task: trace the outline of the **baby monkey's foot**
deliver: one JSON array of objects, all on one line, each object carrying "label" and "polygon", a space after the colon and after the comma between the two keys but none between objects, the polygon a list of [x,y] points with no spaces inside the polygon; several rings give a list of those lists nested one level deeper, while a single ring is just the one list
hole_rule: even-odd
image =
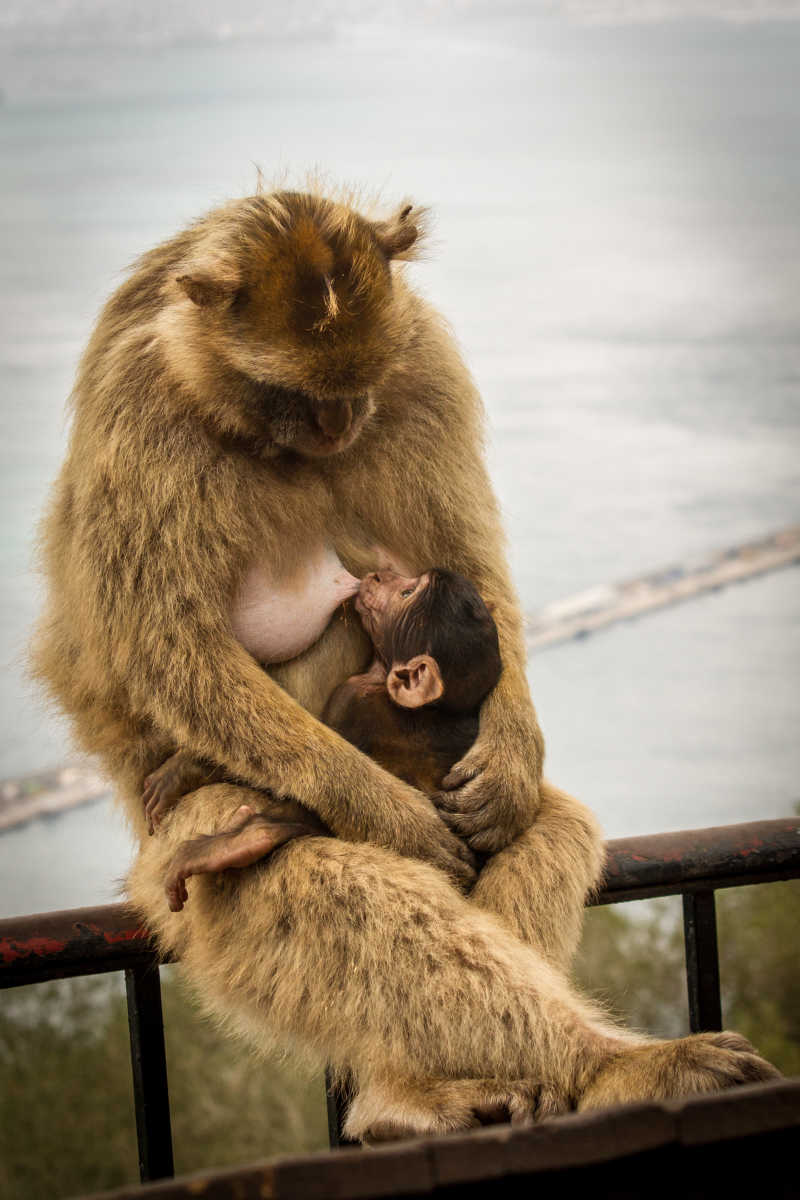
[{"label": "baby monkey's foot", "polygon": [[171,911],[180,912],[188,898],[186,882],[190,876],[243,868],[256,862],[287,841],[316,832],[310,824],[296,821],[282,821],[268,818],[246,804],[237,809],[230,825],[217,834],[200,836],[183,842],[172,859],[165,878],[165,889]]}]

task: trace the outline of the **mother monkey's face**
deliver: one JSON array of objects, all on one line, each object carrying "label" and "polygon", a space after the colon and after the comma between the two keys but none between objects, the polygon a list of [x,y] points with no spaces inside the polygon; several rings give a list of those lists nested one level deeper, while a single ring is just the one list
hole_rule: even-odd
[{"label": "mother monkey's face", "polygon": [[349,448],[375,412],[377,390],[398,350],[407,342],[410,330],[404,295],[393,283],[390,260],[409,256],[418,237],[420,213],[405,205],[389,221],[371,222],[342,205],[308,194],[282,192],[238,202],[213,214],[184,262],[179,264],[171,285],[188,341],[205,362],[205,413],[230,432],[257,440],[262,453],[275,454],[287,449],[309,457],[328,457]]}]

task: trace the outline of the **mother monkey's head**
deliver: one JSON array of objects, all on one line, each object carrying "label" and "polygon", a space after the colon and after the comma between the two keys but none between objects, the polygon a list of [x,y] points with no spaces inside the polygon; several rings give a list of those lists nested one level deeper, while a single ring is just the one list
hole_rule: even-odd
[{"label": "mother monkey's head", "polygon": [[410,257],[420,234],[421,211],[404,204],[391,219],[374,223],[344,205],[310,194],[279,192],[236,201],[206,216],[183,235],[184,256],[171,267],[159,300],[165,305],[157,319],[160,337],[169,344],[168,363],[180,380],[185,399],[224,434],[257,443],[260,453],[273,454],[288,450],[313,458],[337,454],[353,443],[375,410],[374,393],[411,332],[404,292],[392,284],[391,260]]}]

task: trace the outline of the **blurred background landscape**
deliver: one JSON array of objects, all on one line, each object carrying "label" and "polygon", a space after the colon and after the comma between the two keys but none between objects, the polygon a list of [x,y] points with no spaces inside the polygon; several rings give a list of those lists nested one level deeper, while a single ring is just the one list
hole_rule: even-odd
[{"label": "blurred background landscape", "polygon": [[[9,0],[0,16],[0,253],[5,268],[0,286],[0,781],[59,766],[72,756],[66,731],[24,678],[24,647],[39,604],[33,554],[36,523],[65,448],[70,381],[98,310],[135,256],[220,200],[254,190],[258,163],[267,179],[297,184],[313,168],[392,203],[406,196],[433,207],[435,222],[427,259],[410,268],[415,283],[448,317],[487,403],[490,465],[505,515],[512,565],[525,610],[789,526],[800,520],[800,222],[800,11],[795,3],[501,3],[264,3],[202,4]],[[795,567],[531,656],[529,677],[548,745],[548,775],[587,801],[611,837],[792,814],[800,796],[800,573]],[[115,982],[86,980],[0,995],[0,1194],[62,1196],[136,1178],[123,1010]],[[298,1084],[290,1062],[265,1068],[242,1060],[196,1017],[172,981],[167,984],[167,1029],[179,1169],[310,1147],[324,1137],[320,1080]],[[782,885],[720,896],[724,1015],[786,1070],[799,1071],[798,888]],[[113,900],[132,848],[109,798],[0,834],[0,916]],[[580,974],[641,1026],[672,1034],[685,1028],[685,989],[674,902],[592,913]]]}]

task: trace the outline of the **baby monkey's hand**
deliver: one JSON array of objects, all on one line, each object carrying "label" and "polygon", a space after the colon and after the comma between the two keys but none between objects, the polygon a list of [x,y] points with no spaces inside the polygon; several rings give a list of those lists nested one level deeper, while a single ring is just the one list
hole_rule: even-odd
[{"label": "baby monkey's hand", "polygon": [[171,810],[182,796],[211,780],[211,770],[186,753],[179,751],[170,757],[155,770],[145,777],[142,796],[148,832],[152,835],[167,812]]}]

